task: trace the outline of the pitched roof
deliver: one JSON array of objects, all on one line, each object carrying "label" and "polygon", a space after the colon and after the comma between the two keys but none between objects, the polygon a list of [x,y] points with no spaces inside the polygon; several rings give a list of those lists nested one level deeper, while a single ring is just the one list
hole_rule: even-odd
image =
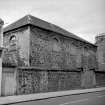
[{"label": "pitched roof", "polygon": [[94,46],[95,46],[95,45],[79,37],[74,34],[67,31],[63,29],[62,28],[55,25],[47,22],[38,18],[35,17],[31,15],[27,15],[22,18],[11,24],[5,28],[4,27],[4,32],[10,31],[14,29],[16,29],[23,26],[28,25],[30,24],[41,28],[55,32],[63,35],[68,37],[73,38],[80,41],[90,44]]}]

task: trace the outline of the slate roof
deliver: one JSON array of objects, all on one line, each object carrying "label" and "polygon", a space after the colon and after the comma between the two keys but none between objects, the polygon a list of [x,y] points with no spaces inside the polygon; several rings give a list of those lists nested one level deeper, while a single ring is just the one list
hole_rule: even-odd
[{"label": "slate roof", "polygon": [[8,26],[4,28],[4,33],[18,28],[26,25],[31,25],[35,26],[48,30],[61,34],[64,36],[65,36],[76,39],[77,40],[90,44],[94,46],[97,46],[79,37],[74,34],[69,32],[64,29],[63,29],[60,27],[53,24],[49,23],[45,21],[35,17],[31,15],[27,15],[22,18],[13,23]]}]

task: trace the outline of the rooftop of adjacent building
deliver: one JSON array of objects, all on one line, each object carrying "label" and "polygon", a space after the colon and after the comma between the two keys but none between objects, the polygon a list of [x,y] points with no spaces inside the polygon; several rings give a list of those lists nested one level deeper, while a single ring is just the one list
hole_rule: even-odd
[{"label": "rooftop of adjacent building", "polygon": [[105,37],[105,33],[101,33],[97,35],[96,38],[99,37]]},{"label": "rooftop of adjacent building", "polygon": [[101,33],[97,35],[95,39],[96,40],[96,44],[97,44],[103,41],[104,39],[105,41],[105,33]]},{"label": "rooftop of adjacent building", "polygon": [[62,29],[62,28],[51,23],[49,23],[41,19],[35,17],[31,15],[27,15],[22,18],[13,23],[8,26],[4,28],[4,33],[8,32],[12,30],[14,30],[26,25],[31,25],[45,29],[51,31],[58,33],[64,36],[72,38],[83,42],[89,44],[93,46],[97,46],[83,39],[72,33],[67,31],[64,29]]}]

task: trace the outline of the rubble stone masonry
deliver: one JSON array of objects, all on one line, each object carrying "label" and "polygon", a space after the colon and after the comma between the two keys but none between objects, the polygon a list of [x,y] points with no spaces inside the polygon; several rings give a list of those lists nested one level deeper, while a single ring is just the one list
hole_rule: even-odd
[{"label": "rubble stone masonry", "polygon": [[42,71],[44,70],[30,69],[31,70],[27,69],[19,69],[18,72],[18,85],[17,94],[27,94],[34,93],[47,92],[62,91],[66,90],[77,89],[81,88],[81,73],[79,70],[78,72],[74,71],[70,72],[72,71],[65,71],[55,70],[57,71],[53,70],[46,70]]},{"label": "rubble stone masonry", "polygon": [[91,69],[95,69],[96,67],[96,56],[95,54],[96,48],[90,45],[90,46],[85,44],[82,42],[78,41],[74,39],[68,38],[56,33],[45,30],[35,27],[31,27],[30,44],[30,66],[43,67],[41,68],[49,69],[53,69],[62,70],[60,69],[67,70],[65,69],[74,70],[72,69],[76,70],[80,68],[87,68],[88,70]]}]

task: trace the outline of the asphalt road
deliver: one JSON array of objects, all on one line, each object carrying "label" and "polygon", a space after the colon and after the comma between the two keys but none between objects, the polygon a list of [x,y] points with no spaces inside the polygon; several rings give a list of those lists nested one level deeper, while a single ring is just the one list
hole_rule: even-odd
[{"label": "asphalt road", "polygon": [[19,103],[11,104],[9,105],[105,105],[105,91],[102,91],[100,92],[89,93],[85,94],[73,95],[60,97],[52,98],[41,100],[31,101]]}]

